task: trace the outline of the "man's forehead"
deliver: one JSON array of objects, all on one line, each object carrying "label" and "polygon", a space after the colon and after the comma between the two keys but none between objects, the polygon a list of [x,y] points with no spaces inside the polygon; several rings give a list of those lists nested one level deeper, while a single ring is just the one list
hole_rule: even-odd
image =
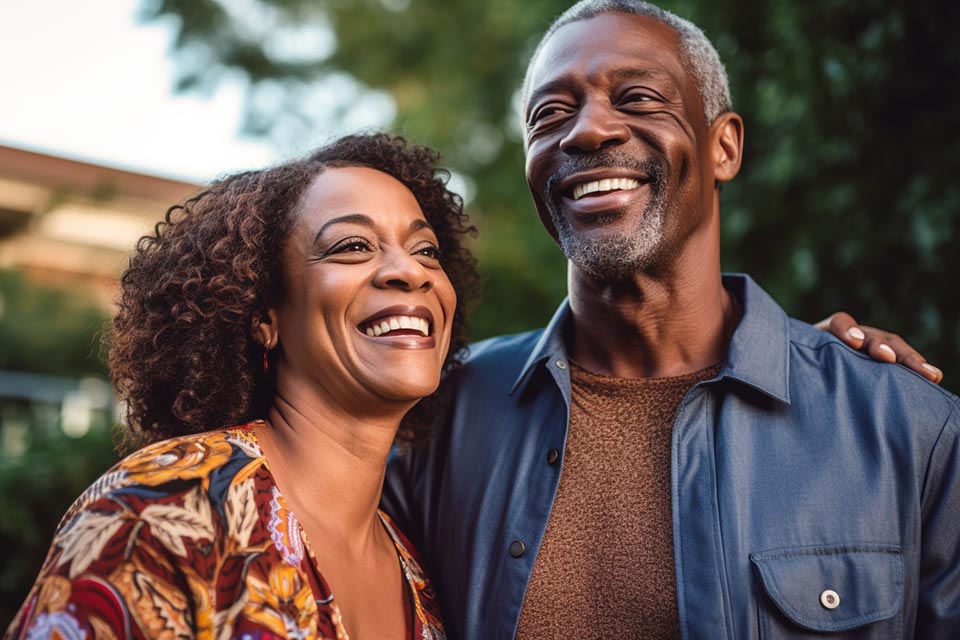
[{"label": "man's forehead", "polygon": [[545,40],[532,63],[528,79],[528,91],[530,95],[545,83],[553,81],[566,70],[576,68],[588,73],[635,67],[638,73],[652,74],[665,73],[673,77],[679,72],[685,75],[680,53],[679,36],[673,28],[651,17],[624,13],[604,13],[593,17],[574,21],[561,26]]}]

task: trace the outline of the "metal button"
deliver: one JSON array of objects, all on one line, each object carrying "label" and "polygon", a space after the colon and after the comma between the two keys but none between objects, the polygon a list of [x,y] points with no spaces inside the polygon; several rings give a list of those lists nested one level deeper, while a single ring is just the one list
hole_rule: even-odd
[{"label": "metal button", "polygon": [[550,465],[554,465],[558,461],[559,457],[559,450],[552,448],[547,452],[547,463]]},{"label": "metal button", "polygon": [[567,368],[566,367],[566,363],[562,360],[557,360],[555,363],[558,368],[562,370]]},{"label": "metal button", "polygon": [[839,605],[840,601],[839,595],[833,590],[827,589],[820,594],[820,601],[823,607],[830,610],[836,609]]},{"label": "metal button", "polygon": [[511,556],[515,558],[519,558],[524,555],[525,551],[525,546],[523,542],[519,540],[515,540],[510,544],[509,548],[509,552]]}]

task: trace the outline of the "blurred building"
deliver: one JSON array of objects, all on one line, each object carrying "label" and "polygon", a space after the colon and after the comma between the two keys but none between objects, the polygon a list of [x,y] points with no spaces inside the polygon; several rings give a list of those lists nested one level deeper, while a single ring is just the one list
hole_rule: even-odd
[{"label": "blurred building", "polygon": [[[61,290],[91,302],[109,316],[117,291],[117,281],[138,238],[150,232],[169,206],[198,191],[198,185],[0,145],[0,270],[18,271],[28,285]],[[96,375],[73,377],[53,374],[37,354],[32,370],[6,370],[0,365],[0,455],[21,455],[34,432],[55,430],[69,436],[82,437],[88,430],[108,427],[119,417],[108,383]],[[0,296],[0,320],[10,313],[13,304]],[[85,343],[81,348],[95,348]]]},{"label": "blurred building", "polygon": [[139,237],[149,232],[169,206],[196,192],[198,185],[0,145],[0,268],[18,269],[32,282],[66,288],[89,297],[108,310],[116,293],[116,279],[125,266],[127,256]]}]

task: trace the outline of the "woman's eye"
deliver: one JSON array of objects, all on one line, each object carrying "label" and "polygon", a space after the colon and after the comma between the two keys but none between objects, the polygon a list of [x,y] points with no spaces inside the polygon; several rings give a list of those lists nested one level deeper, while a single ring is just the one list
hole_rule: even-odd
[{"label": "woman's eye", "polygon": [[416,250],[415,253],[417,255],[423,255],[432,259],[439,260],[441,256],[441,252],[439,248],[433,245],[427,245]]},{"label": "woman's eye", "polygon": [[368,251],[372,248],[369,242],[361,238],[350,238],[352,239],[347,239],[337,244],[331,249],[327,253],[326,255],[330,255],[348,253],[359,253]]}]

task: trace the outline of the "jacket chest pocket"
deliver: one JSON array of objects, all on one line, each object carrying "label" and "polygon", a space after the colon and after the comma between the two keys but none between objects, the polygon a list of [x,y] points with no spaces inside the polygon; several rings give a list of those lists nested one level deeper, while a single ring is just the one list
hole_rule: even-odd
[{"label": "jacket chest pocket", "polygon": [[899,546],[871,544],[788,548],[751,554],[750,558],[759,584],[759,621],[763,640],[804,638],[857,640],[894,638],[902,636],[903,567]]}]

